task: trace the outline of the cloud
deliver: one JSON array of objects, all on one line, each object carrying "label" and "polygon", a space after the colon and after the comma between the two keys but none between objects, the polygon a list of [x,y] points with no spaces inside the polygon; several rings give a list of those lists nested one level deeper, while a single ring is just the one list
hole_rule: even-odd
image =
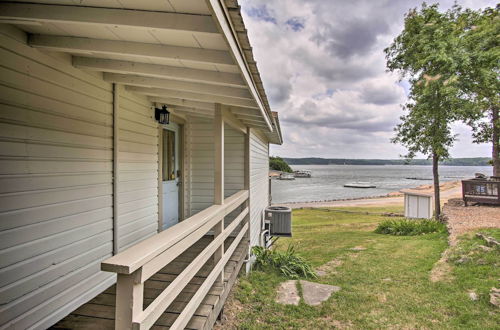
[{"label": "cloud", "polygon": [[[279,112],[285,142],[283,146],[272,146],[272,153],[284,156],[301,157],[312,156],[368,158],[395,158],[406,152],[401,147],[390,143],[394,127],[403,113],[399,105],[405,102],[409,84],[386,72],[384,50],[402,30],[404,14],[411,8],[420,6],[421,0],[352,0],[348,1],[338,0],[327,1],[323,0],[240,0],[244,20],[267,94],[272,108]],[[453,154],[462,155],[471,148],[467,128],[457,127],[457,132],[464,136],[453,150]],[[463,0],[458,3],[477,8],[487,6],[495,6],[496,2],[483,0]],[[453,0],[441,1],[444,9],[453,5]]]},{"label": "cloud", "polygon": [[360,86],[360,90],[361,98],[364,102],[382,106],[386,105],[397,104],[404,102],[406,98],[406,94],[403,86],[402,86],[396,82],[392,81],[378,79],[377,81],[369,81],[363,82]]},{"label": "cloud", "polygon": [[387,31],[388,27],[387,23],[380,19],[371,20],[371,19],[356,19],[340,24],[326,24],[320,27],[316,33],[312,36],[312,40],[318,43],[318,45],[323,46],[329,54],[340,57],[342,59],[350,58],[355,55],[366,55],[376,44],[378,35]]}]

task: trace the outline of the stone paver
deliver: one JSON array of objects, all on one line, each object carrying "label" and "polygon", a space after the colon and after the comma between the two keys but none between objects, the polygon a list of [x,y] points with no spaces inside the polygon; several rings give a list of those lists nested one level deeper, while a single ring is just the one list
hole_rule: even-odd
[{"label": "stone paver", "polygon": [[490,293],[490,303],[495,306],[499,308],[500,308],[500,289],[495,288],[491,288]]},{"label": "stone paver", "polygon": [[[339,291],[341,288],[337,286],[328,285],[301,280],[300,282],[302,289],[302,293],[304,301],[307,305],[315,306],[319,305],[330,297],[332,293]],[[282,304],[295,305],[299,305],[300,298],[297,286],[297,280],[290,280],[280,284],[277,293],[276,302]]]},{"label": "stone paver", "polygon": [[298,305],[300,300],[300,297],[297,288],[297,281],[295,280],[291,280],[281,283],[278,289],[276,300],[277,303],[284,304]]},{"label": "stone paver", "polygon": [[305,303],[309,305],[314,306],[319,305],[330,297],[332,293],[339,291],[341,288],[337,286],[322,284],[301,280],[300,283],[302,288],[303,298]]}]

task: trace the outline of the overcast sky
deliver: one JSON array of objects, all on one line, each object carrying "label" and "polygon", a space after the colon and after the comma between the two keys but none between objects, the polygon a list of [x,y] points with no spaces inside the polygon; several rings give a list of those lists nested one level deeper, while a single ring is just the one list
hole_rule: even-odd
[{"label": "overcast sky", "polygon": [[[271,154],[286,157],[367,158],[396,158],[405,153],[405,149],[388,141],[394,136],[393,129],[402,113],[400,105],[406,101],[407,85],[398,82],[398,77],[386,72],[384,50],[402,30],[404,13],[419,5],[422,1],[402,0],[240,0],[243,10],[243,16],[256,59],[272,109],[279,112],[284,140],[284,145],[271,147]],[[470,129],[462,125],[456,125],[454,129],[460,139],[452,150],[452,157],[491,156],[491,146],[471,144]],[[496,5],[496,1],[474,0],[457,1],[465,7],[477,8]],[[448,8],[454,1],[440,1],[442,8]]]}]

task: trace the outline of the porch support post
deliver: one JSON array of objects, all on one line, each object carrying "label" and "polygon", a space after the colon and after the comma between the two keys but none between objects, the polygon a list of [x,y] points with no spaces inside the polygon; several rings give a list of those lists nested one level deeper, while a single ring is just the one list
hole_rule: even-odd
[{"label": "porch support post", "polygon": [[[249,211],[242,224],[249,223],[248,231],[245,233],[244,239],[248,242],[248,246],[247,261],[250,256],[250,248],[251,250],[250,241],[250,215],[251,211],[250,202],[250,138],[251,128],[247,126],[246,130],[246,134],[244,136],[244,189],[249,192],[247,202],[246,200],[245,206],[248,207]],[[247,272],[249,271],[249,267],[247,265]]]},{"label": "porch support post", "polygon": [[250,136],[251,128],[247,126],[246,130],[246,134],[243,136],[245,137],[244,142],[244,188],[245,190],[249,190],[250,186]]},{"label": "porch support post", "polygon": [[157,191],[158,197],[158,232],[163,231],[163,129],[162,125],[158,124],[158,193]]},{"label": "porch support post", "polygon": [[143,285],[140,281],[141,273],[141,269],[140,269],[131,274],[118,274],[116,289],[115,330],[128,329],[132,329],[134,317],[137,317],[143,310],[143,294],[144,290]]},{"label": "porch support post", "polygon": [[[221,104],[215,104],[214,123],[214,134],[215,156],[214,190],[214,205],[224,205],[224,118]],[[224,230],[224,215],[222,215],[219,223],[214,226],[214,238],[221,234]],[[223,257],[224,251],[224,242],[222,242],[220,247],[214,252],[214,266]],[[222,286],[224,283],[224,268],[219,277],[218,281]]]},{"label": "porch support post", "polygon": [[222,205],[224,202],[224,122],[221,104],[215,104],[214,124],[215,164],[214,191],[214,204],[218,205]]},{"label": "porch support post", "polygon": [[119,171],[119,151],[118,153],[119,145],[119,96],[120,86],[114,82],[113,87],[113,182],[112,180],[113,188],[113,255],[117,254],[119,249],[118,238],[118,193]]}]

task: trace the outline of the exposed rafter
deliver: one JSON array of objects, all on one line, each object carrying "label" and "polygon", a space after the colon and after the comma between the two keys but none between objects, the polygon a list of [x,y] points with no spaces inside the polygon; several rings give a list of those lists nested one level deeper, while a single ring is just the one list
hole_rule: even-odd
[{"label": "exposed rafter", "polygon": [[213,34],[218,34],[219,32],[211,16],[207,15],[198,15],[123,9],[100,8],[76,6],[38,4],[11,3],[0,3],[0,18],[5,19],[20,19],[41,22],[79,23],[91,25],[97,25],[119,27],[129,27],[151,29],[161,29]]},{"label": "exposed rafter", "polygon": [[162,78],[168,78],[185,81],[195,81],[208,83],[216,85],[222,85],[246,88],[246,85],[239,74],[228,73],[193,69],[186,68],[144,63],[106,59],[74,56],[73,59],[73,66],[88,70],[127,74],[134,74],[151,77]]},{"label": "exposed rafter", "polygon": [[196,109],[194,109],[186,107],[182,107],[178,106],[180,107],[173,107],[173,113],[179,113],[181,114],[194,116],[206,118],[212,118],[214,117],[214,113],[211,113],[201,112]]},{"label": "exposed rafter", "polygon": [[231,112],[226,106],[222,106],[223,118],[226,123],[238,131],[239,131],[244,134],[246,134],[246,128],[242,121],[235,117]]},{"label": "exposed rafter", "polygon": [[231,107],[231,111],[236,115],[248,116],[255,117],[259,117],[259,119],[262,115],[259,112],[254,109],[243,108],[237,107]]},{"label": "exposed rafter", "polygon": [[214,103],[203,102],[193,101],[182,99],[177,98],[159,97],[149,97],[150,102],[155,102],[169,105],[178,106],[182,106],[186,107],[199,109],[208,111],[209,112],[213,112],[215,108],[215,107]]},{"label": "exposed rafter", "polygon": [[205,102],[211,102],[244,107],[253,108],[258,108],[253,100],[240,99],[236,98],[221,96],[195,93],[179,91],[157,88],[151,88],[131,86],[127,86],[127,90],[138,93],[150,96],[167,97],[198,101]]},{"label": "exposed rafter", "polygon": [[251,123],[258,124],[260,123],[265,125],[265,121],[261,119],[257,118],[250,119],[248,118],[243,118],[239,116],[234,116],[237,118],[242,121],[248,122]]},{"label": "exposed rafter", "polygon": [[153,44],[133,42],[75,37],[42,35],[30,35],[28,41],[29,45],[36,48],[40,48],[66,52],[103,54],[118,55],[126,55],[144,59],[167,59],[180,60],[189,62],[204,63],[223,65],[234,67],[233,61],[230,54],[225,51],[186,47],[171,46],[158,44]]},{"label": "exposed rafter", "polygon": [[252,97],[247,89],[222,86],[218,86],[202,83],[188,82],[175,80],[171,80],[159,78],[137,76],[135,75],[126,75],[114,73],[104,73],[104,80],[109,82],[118,83],[126,85],[149,87],[153,87],[174,90],[194,92],[204,94],[217,95],[238,98],[252,100]]},{"label": "exposed rafter", "polygon": [[245,115],[235,114],[236,117],[239,118],[254,121],[263,121],[263,119],[259,116],[255,115],[251,116],[249,115]]}]

